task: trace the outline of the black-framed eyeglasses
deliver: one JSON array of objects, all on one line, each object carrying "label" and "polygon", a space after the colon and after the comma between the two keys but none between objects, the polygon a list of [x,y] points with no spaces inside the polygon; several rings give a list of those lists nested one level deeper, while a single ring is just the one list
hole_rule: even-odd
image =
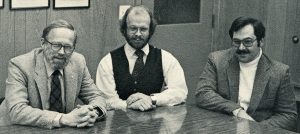
[{"label": "black-framed eyeglasses", "polygon": [[61,43],[53,43],[44,38],[45,41],[51,45],[51,49],[55,51],[59,51],[63,46],[64,48],[64,52],[67,53],[72,53],[74,51],[75,47],[70,45],[66,45]]},{"label": "black-framed eyeglasses", "polygon": [[238,47],[239,47],[241,43],[246,47],[250,47],[254,45],[252,44],[258,39],[247,38],[242,40],[235,39],[234,38],[232,42],[233,46]]}]

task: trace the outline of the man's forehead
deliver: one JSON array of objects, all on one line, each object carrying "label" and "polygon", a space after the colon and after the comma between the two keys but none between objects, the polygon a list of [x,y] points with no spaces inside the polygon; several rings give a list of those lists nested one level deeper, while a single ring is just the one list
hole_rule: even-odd
[{"label": "man's forehead", "polygon": [[254,30],[253,26],[250,24],[247,25],[234,32],[233,33],[233,38],[244,38],[251,37],[255,37]]},{"label": "man's forehead", "polygon": [[50,30],[48,34],[48,37],[56,36],[60,36],[73,35],[74,37],[75,32],[73,30],[66,28],[62,28],[64,27],[60,28],[55,28]]},{"label": "man's forehead", "polygon": [[135,17],[140,17],[149,18],[150,21],[150,16],[148,12],[146,11],[147,10],[141,7],[136,7],[134,8],[130,11],[128,15],[127,20],[130,18]]}]

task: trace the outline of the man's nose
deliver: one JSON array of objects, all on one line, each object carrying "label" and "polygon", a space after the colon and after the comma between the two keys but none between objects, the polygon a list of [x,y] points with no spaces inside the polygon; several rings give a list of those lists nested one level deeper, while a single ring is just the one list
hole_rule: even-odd
[{"label": "man's nose", "polygon": [[246,49],[246,48],[243,43],[240,43],[239,48],[238,46],[239,50],[243,50]]},{"label": "man's nose", "polygon": [[58,53],[61,54],[65,54],[64,49],[64,47],[61,47],[61,49],[59,49]]},{"label": "man's nose", "polygon": [[141,36],[142,35],[140,29],[138,28],[135,34],[137,36]]}]

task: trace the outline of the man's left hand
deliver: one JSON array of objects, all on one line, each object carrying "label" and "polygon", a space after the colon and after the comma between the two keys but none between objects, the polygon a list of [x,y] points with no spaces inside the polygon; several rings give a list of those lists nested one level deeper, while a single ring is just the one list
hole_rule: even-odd
[{"label": "man's left hand", "polygon": [[89,105],[77,105],[77,109],[78,108],[88,109],[89,111],[89,113],[88,113],[90,117],[88,121],[86,126],[90,126],[89,127],[93,126],[96,121],[97,117],[98,119],[98,113],[97,115],[95,108],[94,110],[93,106]]}]

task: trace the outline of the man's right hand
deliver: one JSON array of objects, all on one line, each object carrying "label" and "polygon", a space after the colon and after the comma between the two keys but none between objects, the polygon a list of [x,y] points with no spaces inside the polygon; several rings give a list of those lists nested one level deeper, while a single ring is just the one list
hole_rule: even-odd
[{"label": "man's right hand", "polygon": [[84,107],[75,108],[74,110],[67,114],[63,114],[60,120],[61,125],[69,126],[74,127],[80,127],[91,126],[88,124],[91,124],[90,120],[95,120],[90,118],[96,118],[90,116],[93,108],[92,107],[90,108],[87,106],[86,106]]}]

